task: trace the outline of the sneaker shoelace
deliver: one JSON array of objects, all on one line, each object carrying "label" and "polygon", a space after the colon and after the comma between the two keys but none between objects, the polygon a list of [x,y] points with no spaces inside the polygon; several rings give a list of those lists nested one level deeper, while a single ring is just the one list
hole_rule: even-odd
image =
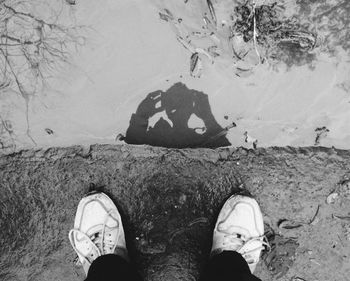
[{"label": "sneaker shoelace", "polygon": [[[108,219],[110,215],[110,212],[108,212],[105,219],[101,230],[93,233],[89,236],[85,233],[78,229],[72,229],[69,233],[69,239],[72,246],[76,253],[81,256],[85,259],[90,263],[91,263],[86,256],[79,251],[75,245],[73,236],[75,232],[76,233],[82,236],[86,239],[86,243],[92,248],[89,251],[89,259],[94,259],[94,249],[97,253],[97,257],[109,253],[113,253],[116,247],[118,241],[114,242],[112,237],[112,232],[106,224]],[[118,232],[117,237],[119,237],[120,228],[118,224]]]},{"label": "sneaker shoelace", "polygon": [[[251,253],[255,252],[255,251],[267,249],[269,250],[271,248],[265,235],[249,238],[251,239],[245,239],[240,235],[235,233],[233,234],[227,234],[224,236],[224,240],[223,245],[225,245],[225,249],[229,249],[234,250],[240,253],[245,259],[248,263],[253,263],[254,261],[253,256],[252,258]],[[256,241],[260,243],[256,246],[251,249],[249,249],[249,245]]]}]

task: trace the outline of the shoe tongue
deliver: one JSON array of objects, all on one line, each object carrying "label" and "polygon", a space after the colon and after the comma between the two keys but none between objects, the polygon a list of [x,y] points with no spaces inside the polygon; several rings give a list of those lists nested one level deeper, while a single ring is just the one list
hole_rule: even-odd
[{"label": "shoe tongue", "polygon": [[218,225],[218,231],[221,232],[228,234],[230,234],[234,235],[234,234],[238,235],[243,236],[243,238],[247,239],[251,236],[249,232],[249,231],[244,228],[237,226],[232,226],[234,225],[229,226],[223,222]]},{"label": "shoe tongue", "polygon": [[244,241],[240,238],[232,236],[227,238],[230,242],[230,247],[231,249],[236,251],[244,245]]},{"label": "shoe tongue", "polygon": [[99,256],[99,251],[98,253],[99,248],[98,244],[100,240],[101,239],[97,236],[93,235],[89,237],[85,236],[80,233],[76,233],[76,239],[75,237],[76,243],[80,244],[79,251],[82,255],[86,257],[86,258],[90,263]]},{"label": "shoe tongue", "polygon": [[[118,230],[118,228],[110,228],[106,226],[104,232],[104,237],[102,237],[102,233],[101,231],[95,234],[96,235],[95,237],[97,238],[92,239],[93,243],[98,247],[101,252],[105,254],[110,252],[111,250],[111,246],[114,246],[115,242],[113,240],[114,237],[116,237]],[[102,244],[103,242],[103,246]]]},{"label": "shoe tongue", "polygon": [[99,249],[100,250],[101,250],[102,242],[102,234],[101,232],[98,232],[94,233],[91,237],[90,235],[90,239]]}]

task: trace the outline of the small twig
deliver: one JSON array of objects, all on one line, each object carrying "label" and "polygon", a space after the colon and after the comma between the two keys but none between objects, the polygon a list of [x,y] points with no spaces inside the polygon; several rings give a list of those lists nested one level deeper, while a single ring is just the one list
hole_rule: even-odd
[{"label": "small twig", "polygon": [[[18,43],[15,45],[34,45],[40,43],[40,40],[31,41],[29,40],[24,40],[24,41],[18,38],[14,37],[4,34],[3,33],[0,37],[1,38],[5,38],[7,40],[13,41]],[[7,43],[2,43],[2,45],[7,45]]]},{"label": "small twig", "polygon": [[183,37],[178,35],[176,38],[185,48],[186,49],[190,51],[191,53],[195,53],[196,52],[194,47],[193,46],[192,47],[190,43],[185,40],[184,39]]},{"label": "small twig", "polygon": [[333,214],[333,216],[332,214],[333,218],[340,219],[341,220],[345,220],[350,222],[350,216],[345,216]]},{"label": "small twig", "polygon": [[319,212],[320,206],[319,204],[316,211],[316,213],[314,215],[310,220],[308,224],[312,224],[316,218]]},{"label": "small twig", "polygon": [[211,0],[207,0],[207,3],[209,11],[211,15],[212,19],[214,22],[215,26],[217,26],[217,20],[214,8],[212,3]]},{"label": "small twig", "polygon": [[196,224],[201,223],[207,224],[209,222],[207,218],[205,217],[202,217],[198,218],[192,221],[188,224],[188,227],[191,227]]},{"label": "small twig", "polygon": [[256,39],[258,35],[256,29],[256,4],[254,1],[253,10],[253,38],[255,50],[257,55],[259,59],[259,65],[261,62],[261,58],[260,54],[258,50],[257,43],[257,39]]},{"label": "small twig", "polygon": [[209,139],[202,143],[202,145],[207,145],[215,141],[221,137],[226,135],[231,128],[232,130],[232,128],[236,127],[236,125],[233,121],[232,123],[220,131],[220,132],[213,136],[209,138]]}]

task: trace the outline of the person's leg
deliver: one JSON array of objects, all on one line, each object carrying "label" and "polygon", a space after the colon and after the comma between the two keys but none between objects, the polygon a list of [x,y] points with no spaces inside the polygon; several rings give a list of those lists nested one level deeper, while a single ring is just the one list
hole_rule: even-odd
[{"label": "person's leg", "polygon": [[87,279],[84,281],[141,281],[142,279],[140,276],[130,264],[130,263],[120,256],[113,254],[108,254],[99,257],[93,262],[89,269]]},{"label": "person's leg", "polygon": [[262,214],[256,200],[247,196],[237,195],[228,199],[220,212],[214,229],[213,238],[213,244],[211,252],[211,258],[201,277],[201,281],[209,281],[216,280],[223,281],[227,280],[234,281],[259,281],[260,279],[254,276],[253,273],[259,260],[261,251],[267,244],[264,240],[264,227]]},{"label": "person's leg", "polygon": [[87,281],[112,281],[116,280],[125,281],[137,281],[142,279],[140,277],[132,267],[128,261],[128,251],[127,253],[124,231],[122,221],[118,210],[111,199],[105,194],[101,192],[95,192],[84,197],[80,202],[78,206],[73,229],[69,233],[69,239],[73,248],[76,252],[85,272],[87,276]]},{"label": "person's leg", "polygon": [[239,252],[231,251],[224,251],[219,254],[213,256],[208,263],[202,273],[200,280],[203,281],[258,281],[262,281],[252,274],[246,261]]}]

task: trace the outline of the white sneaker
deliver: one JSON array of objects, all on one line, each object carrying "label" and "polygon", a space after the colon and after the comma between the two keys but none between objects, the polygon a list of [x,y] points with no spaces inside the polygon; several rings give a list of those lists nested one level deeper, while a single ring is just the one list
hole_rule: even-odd
[{"label": "white sneaker", "polygon": [[248,263],[251,273],[253,273],[259,260],[261,252],[266,246],[269,247],[266,239],[264,235],[264,227],[262,213],[255,199],[241,195],[234,195],[227,200],[221,210],[216,223],[213,235],[213,245],[211,251],[212,255],[220,253],[223,251],[235,251],[241,254]]},{"label": "white sneaker", "polygon": [[90,266],[95,259],[102,255],[114,253],[117,247],[124,250],[125,254],[127,255],[126,245],[124,231],[120,215],[117,208],[111,199],[106,194],[99,192],[85,196],[80,202],[78,206],[74,224],[74,229],[70,230],[69,235],[69,239],[73,248],[76,252],[86,274],[87,275]]}]

